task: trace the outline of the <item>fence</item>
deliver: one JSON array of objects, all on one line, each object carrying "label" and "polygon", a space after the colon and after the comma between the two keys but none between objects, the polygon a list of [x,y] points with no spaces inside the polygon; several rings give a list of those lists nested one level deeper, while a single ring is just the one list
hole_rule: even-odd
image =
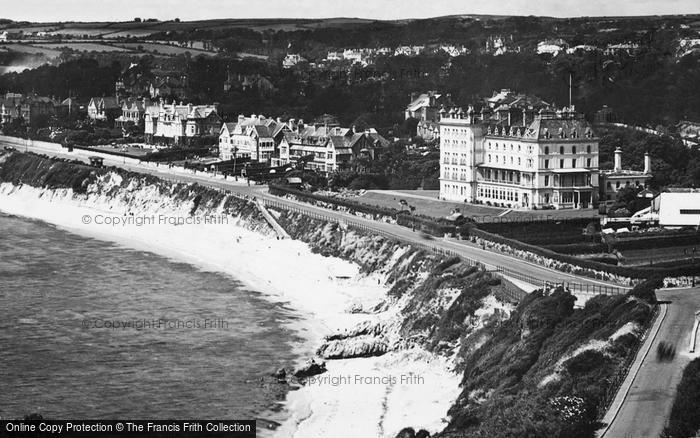
[{"label": "fence", "polygon": [[638,343],[627,359],[623,367],[619,368],[615,374],[610,380],[610,384],[605,393],[597,404],[597,410],[598,420],[602,420],[610,408],[636,359],[637,356],[647,340],[655,321],[659,316],[659,306],[655,305],[650,320],[650,321],[643,334],[639,339]]},{"label": "fence", "polygon": [[[435,245],[411,241],[402,236],[356,221],[332,216],[271,200],[263,199],[264,204],[269,207],[286,210],[320,220],[339,224],[341,226],[380,235],[407,243],[414,247],[445,256],[458,257],[465,263],[471,266],[475,266],[485,269],[502,278],[507,277],[523,281],[537,287],[548,287],[561,286],[576,294],[603,295],[618,295],[626,293],[626,289],[608,285],[586,284],[571,282],[554,283],[503,267],[497,266],[492,267],[452,250]],[[521,299],[522,295],[513,292],[512,296]]]}]

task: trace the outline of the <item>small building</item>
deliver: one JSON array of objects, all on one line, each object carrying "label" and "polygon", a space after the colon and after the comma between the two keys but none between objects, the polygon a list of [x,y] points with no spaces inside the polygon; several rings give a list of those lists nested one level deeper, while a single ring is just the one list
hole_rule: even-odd
[{"label": "small building", "polygon": [[657,212],[658,214],[659,225],[665,227],[681,227],[685,226],[696,227],[700,227],[700,191],[686,191],[682,192],[666,192],[662,193],[652,201],[652,211]]},{"label": "small building", "polygon": [[607,105],[603,105],[603,107],[595,113],[594,118],[594,123],[599,124],[612,123],[616,122],[616,116],[612,108],[608,107]]},{"label": "small building", "polygon": [[600,172],[600,200],[607,203],[615,201],[618,191],[626,187],[639,187],[646,188],[649,180],[653,176],[651,170],[651,159],[649,153],[645,153],[644,162],[644,171],[639,171],[631,170],[622,168],[622,150],[618,147],[614,153],[614,168],[611,170],[604,170]]},{"label": "small building", "polygon": [[282,62],[282,67],[286,69],[292,68],[293,67],[300,63],[304,62],[308,61],[307,60],[298,54],[287,54]]},{"label": "small building", "polygon": [[115,121],[115,127],[120,128],[124,128],[131,124],[143,130],[144,120],[147,107],[152,105],[152,102],[148,99],[144,98],[142,99],[129,99],[122,102],[121,109],[121,114]]},{"label": "small building", "polygon": [[121,108],[116,97],[93,97],[88,104],[87,112],[90,119],[94,121],[100,120],[101,121],[116,119],[121,111]]}]

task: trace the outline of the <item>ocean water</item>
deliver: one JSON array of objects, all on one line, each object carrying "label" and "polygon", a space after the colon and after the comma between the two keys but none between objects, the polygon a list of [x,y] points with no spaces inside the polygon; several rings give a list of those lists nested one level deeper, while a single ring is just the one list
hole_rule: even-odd
[{"label": "ocean water", "polygon": [[273,369],[290,364],[297,359],[292,348],[297,338],[284,324],[296,316],[282,305],[270,303],[229,276],[208,272],[155,255],[72,234],[45,223],[0,213],[0,409],[0,418],[18,418],[31,413],[39,413],[46,418],[79,418],[83,419],[128,418],[151,419],[178,418],[227,419],[271,418],[270,410],[283,392],[278,385],[264,378]]}]

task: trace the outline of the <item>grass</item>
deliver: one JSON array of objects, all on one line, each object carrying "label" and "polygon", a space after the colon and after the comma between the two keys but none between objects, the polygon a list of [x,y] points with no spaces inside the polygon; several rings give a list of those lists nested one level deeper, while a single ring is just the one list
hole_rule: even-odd
[{"label": "grass", "polygon": [[3,47],[15,52],[33,54],[42,54],[48,58],[53,58],[58,57],[61,53],[59,50],[51,49],[43,47],[17,43],[3,44]]},{"label": "grass", "polygon": [[411,206],[415,207],[415,214],[423,215],[438,218],[448,216],[454,208],[459,208],[461,213],[467,216],[496,216],[506,210],[499,208],[489,207],[455,202],[443,201],[436,199],[432,200],[420,198],[406,197],[393,193],[384,193],[377,191],[371,191],[359,197],[351,198],[355,201],[375,206],[400,209],[399,199],[403,199]]},{"label": "grass", "polygon": [[165,44],[138,42],[140,43],[119,43],[114,45],[116,46],[131,49],[137,49],[149,52],[174,56],[188,52],[194,56],[200,55],[215,56],[217,52],[206,51],[198,49]]},{"label": "grass", "polygon": [[87,42],[64,42],[60,43],[43,43],[34,45],[34,47],[40,47],[50,49],[60,50],[64,48],[77,51],[89,52],[93,51],[98,52],[126,52],[128,49],[111,45]]}]

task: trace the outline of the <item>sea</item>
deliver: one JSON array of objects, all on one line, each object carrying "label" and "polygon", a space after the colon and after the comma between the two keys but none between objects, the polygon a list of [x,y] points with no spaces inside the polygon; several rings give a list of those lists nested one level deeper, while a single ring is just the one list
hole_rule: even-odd
[{"label": "sea", "polygon": [[207,271],[151,253],[131,249],[67,232],[46,223],[0,213],[0,404],[0,418],[14,419],[37,413],[48,419],[273,419],[282,386],[268,380],[271,371],[299,360],[293,348],[298,339],[286,325],[296,317],[285,305],[271,303],[230,276]]}]

